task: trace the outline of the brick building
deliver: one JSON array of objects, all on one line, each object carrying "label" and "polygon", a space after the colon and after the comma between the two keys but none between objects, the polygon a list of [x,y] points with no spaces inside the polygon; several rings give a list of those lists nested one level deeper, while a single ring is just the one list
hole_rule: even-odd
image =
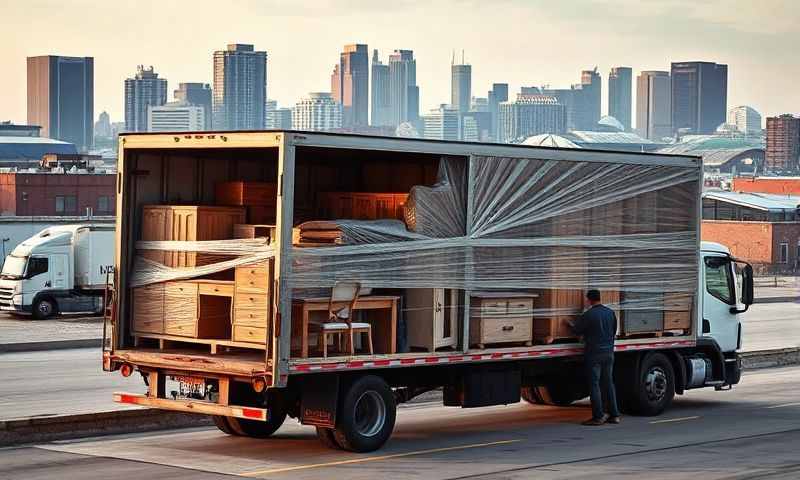
[{"label": "brick building", "polygon": [[766,124],[766,149],[765,166],[766,170],[776,172],[800,172],[800,118],[787,114],[775,117],[768,117]]},{"label": "brick building", "polygon": [[732,190],[736,192],[763,193],[781,195],[787,195],[800,196],[800,177],[734,177],[732,185]]},{"label": "brick building", "polygon": [[731,249],[732,254],[757,266],[762,270],[790,272],[800,271],[800,196],[793,196],[755,193],[715,192],[703,193],[703,218],[701,232],[702,240],[721,243]]},{"label": "brick building", "polygon": [[114,215],[116,202],[115,191],[116,174],[110,173],[55,173],[51,171],[17,172],[0,172],[0,216],[71,216],[86,215],[89,207],[93,215]]}]

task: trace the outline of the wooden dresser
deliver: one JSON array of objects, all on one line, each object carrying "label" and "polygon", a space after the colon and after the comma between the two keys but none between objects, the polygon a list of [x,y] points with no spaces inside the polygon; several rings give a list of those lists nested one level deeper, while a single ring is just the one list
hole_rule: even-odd
[{"label": "wooden dresser", "polygon": [[533,335],[533,314],[534,300],[537,296],[533,294],[497,292],[472,292],[470,303],[471,310],[470,321],[470,344],[480,349],[484,348],[486,344],[521,343],[527,346],[532,345]]},{"label": "wooden dresser", "polygon": [[234,294],[234,312],[232,326],[232,340],[236,342],[244,342],[265,344],[267,337],[267,330],[268,320],[271,316],[271,280],[273,276],[274,261],[271,259],[262,263],[236,267],[235,271]]}]

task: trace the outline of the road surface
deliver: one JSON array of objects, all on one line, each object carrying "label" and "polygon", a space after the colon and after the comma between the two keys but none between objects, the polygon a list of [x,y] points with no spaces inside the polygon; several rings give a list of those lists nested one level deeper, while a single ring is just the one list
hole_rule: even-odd
[{"label": "road surface", "polygon": [[800,477],[800,456],[796,453],[800,439],[800,366],[747,372],[740,386],[721,393],[705,389],[678,398],[670,411],[657,418],[625,417],[619,426],[583,427],[577,423],[591,415],[586,404],[562,408],[520,404],[471,410],[426,404],[401,408],[394,436],[384,449],[367,455],[325,449],[316,439],[313,429],[289,420],[271,439],[263,440],[227,436],[212,428],[88,439],[0,450],[0,479],[91,479],[124,478],[128,480],[161,478],[178,479],[268,478],[273,479],[441,479],[608,479],[627,475],[633,478],[664,479],[702,478],[706,480],[742,478],[787,479]]}]

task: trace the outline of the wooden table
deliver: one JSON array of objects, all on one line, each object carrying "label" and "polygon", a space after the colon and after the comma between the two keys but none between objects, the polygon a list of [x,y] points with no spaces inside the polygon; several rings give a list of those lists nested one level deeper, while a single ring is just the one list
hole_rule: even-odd
[{"label": "wooden table", "polygon": [[[373,314],[377,310],[389,310],[388,315],[367,315],[366,321],[372,325],[375,353],[396,353],[396,345],[397,315],[399,296],[370,296],[360,296],[355,305],[354,310],[366,310]],[[293,323],[293,331],[295,331],[296,319],[301,319],[300,325],[301,347],[301,358],[308,358],[308,331],[310,312],[321,311],[327,314],[329,301],[328,297],[293,299],[292,319]],[[375,342],[376,338],[383,341]]]}]

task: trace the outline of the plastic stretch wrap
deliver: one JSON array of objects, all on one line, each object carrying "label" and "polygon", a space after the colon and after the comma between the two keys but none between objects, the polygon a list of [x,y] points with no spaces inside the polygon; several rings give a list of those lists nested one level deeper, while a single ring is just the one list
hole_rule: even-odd
[{"label": "plastic stretch wrap", "polygon": [[[674,292],[682,305],[690,304],[697,285],[698,208],[699,167],[690,167],[487,157],[475,158],[468,170],[465,159],[447,158],[442,160],[437,187],[414,187],[409,198],[409,229],[424,237],[395,241],[372,235],[374,243],[293,250],[292,284],[297,288],[330,287],[336,280],[357,280],[370,287],[395,288],[448,288],[468,290],[507,289],[539,292],[556,289],[585,290],[593,287],[609,293],[610,303],[632,310],[667,310],[664,292]],[[552,313],[561,306],[540,301],[536,312]],[[349,237],[358,238],[361,224],[348,223]]]}]

